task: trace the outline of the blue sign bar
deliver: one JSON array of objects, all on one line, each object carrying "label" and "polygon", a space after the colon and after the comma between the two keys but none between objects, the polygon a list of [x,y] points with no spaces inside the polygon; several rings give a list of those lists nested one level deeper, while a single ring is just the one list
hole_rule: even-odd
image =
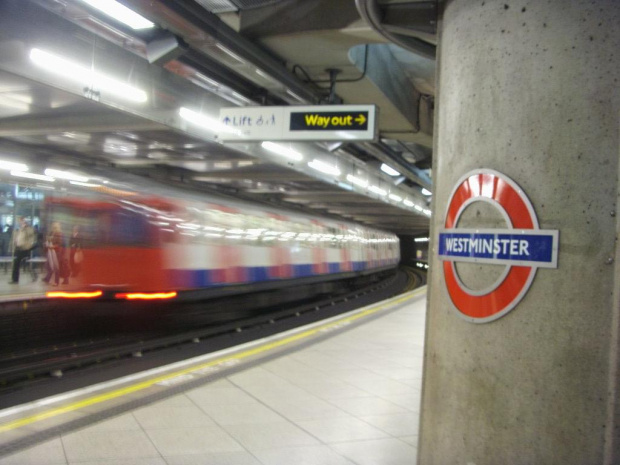
[{"label": "blue sign bar", "polygon": [[439,257],[444,260],[478,262],[496,264],[523,265],[545,267],[557,267],[557,248],[558,236],[557,231],[550,231],[534,230],[530,231],[502,230],[468,231],[458,230],[440,232],[438,244]]}]

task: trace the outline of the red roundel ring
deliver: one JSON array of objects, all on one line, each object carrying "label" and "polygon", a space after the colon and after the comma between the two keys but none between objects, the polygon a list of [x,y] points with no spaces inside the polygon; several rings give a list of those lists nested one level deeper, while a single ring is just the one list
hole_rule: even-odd
[{"label": "red roundel ring", "polygon": [[[444,228],[453,230],[457,224],[461,214],[468,205],[478,200],[490,203],[497,207],[512,228],[522,230],[539,229],[537,218],[530,202],[518,185],[504,175],[493,170],[479,169],[468,173],[460,179],[450,197]],[[471,322],[482,323],[492,321],[504,315],[515,307],[527,291],[538,269],[534,266],[524,266],[508,265],[508,271],[502,275],[491,289],[481,292],[472,291],[463,285],[457,274],[454,261],[443,261],[443,268],[447,289],[451,299],[461,316]]]}]

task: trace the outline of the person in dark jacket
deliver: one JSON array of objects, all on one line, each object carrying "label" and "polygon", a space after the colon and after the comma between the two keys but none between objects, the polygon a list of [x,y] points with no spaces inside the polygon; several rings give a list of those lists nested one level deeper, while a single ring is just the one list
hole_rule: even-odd
[{"label": "person in dark jacket", "polygon": [[83,259],[82,242],[82,237],[79,226],[75,225],[69,242],[70,254],[69,260],[71,273],[71,277],[76,277],[79,275],[81,268]]}]

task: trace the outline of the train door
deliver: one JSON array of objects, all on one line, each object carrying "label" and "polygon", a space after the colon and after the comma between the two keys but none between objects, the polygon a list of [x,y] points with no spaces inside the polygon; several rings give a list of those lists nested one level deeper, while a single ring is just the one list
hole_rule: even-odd
[{"label": "train door", "polygon": [[375,232],[369,232],[369,242],[368,246],[369,254],[369,268],[375,268],[378,266],[378,262],[377,239]]},{"label": "train door", "polygon": [[97,202],[87,206],[76,214],[76,225],[82,237],[83,249],[83,269],[84,279],[87,284],[101,284],[121,290],[156,291],[167,289],[169,285],[164,274],[162,248],[153,226],[149,223],[148,214],[149,206],[138,203],[128,206],[122,204]]},{"label": "train door", "polygon": [[347,239],[348,235],[348,230],[344,224],[338,224],[339,231],[338,232],[338,240],[340,248],[341,267],[341,271],[352,271],[351,252],[350,247],[351,245]]},{"label": "train door", "polygon": [[247,270],[244,264],[243,258],[244,254],[241,240],[243,231],[242,216],[238,209],[221,205],[213,205],[220,218],[219,225],[223,228],[220,244],[216,249],[215,269],[213,271],[214,282],[220,284],[228,284],[246,282],[248,279]]},{"label": "train door", "polygon": [[328,272],[327,266],[326,251],[324,243],[320,241],[322,235],[323,235],[325,228],[323,224],[317,220],[312,219],[312,239],[310,243],[312,250],[312,269],[314,275],[324,274]]},{"label": "train door", "polygon": [[293,277],[293,269],[291,261],[290,243],[286,238],[287,233],[291,233],[292,228],[288,228],[290,222],[288,218],[282,215],[271,213],[267,213],[269,218],[270,230],[279,234],[274,237],[270,255],[271,263],[269,271],[270,278],[281,279],[289,278]]}]

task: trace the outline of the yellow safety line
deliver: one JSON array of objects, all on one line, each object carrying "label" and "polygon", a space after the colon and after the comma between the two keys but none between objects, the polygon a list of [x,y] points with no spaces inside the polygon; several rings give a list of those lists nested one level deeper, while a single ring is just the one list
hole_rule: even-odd
[{"label": "yellow safety line", "polygon": [[114,399],[139,391],[146,389],[158,383],[186,374],[224,363],[229,360],[246,358],[267,351],[307,338],[325,329],[336,326],[345,322],[351,322],[382,310],[399,304],[417,296],[425,290],[421,290],[404,297],[359,313],[280,340],[270,343],[232,355],[194,366],[161,376],[126,387],[79,401],[54,409],[10,422],[0,426],[0,432],[5,432],[66,413]]}]

